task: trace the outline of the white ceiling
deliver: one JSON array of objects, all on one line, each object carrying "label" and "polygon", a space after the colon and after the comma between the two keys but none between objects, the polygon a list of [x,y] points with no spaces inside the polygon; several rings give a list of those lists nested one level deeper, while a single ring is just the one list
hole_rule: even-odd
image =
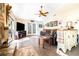
[{"label": "white ceiling", "polygon": [[[58,4],[54,3],[26,3],[28,4],[22,3],[15,3],[11,4],[10,2],[10,5],[12,5],[12,10],[15,15],[21,18],[26,19],[35,20],[39,20],[40,21],[44,19],[48,19],[48,20],[52,19],[52,18],[58,9],[63,6],[63,4],[59,4],[58,2]],[[35,14],[39,14],[40,7],[41,5],[45,7],[43,8],[50,13],[46,16],[48,17],[38,17],[40,16]]]},{"label": "white ceiling", "polygon": [[[44,21],[46,23],[50,21],[55,19],[56,21],[56,19],[59,20],[72,20],[73,19],[74,20],[79,19],[79,10],[78,12],[79,8],[79,4],[68,4],[54,3],[26,3],[28,4],[24,3],[15,3],[11,4],[10,2],[10,5],[12,5],[12,10],[14,14],[20,18],[27,20],[31,20]],[[45,10],[49,12],[50,13],[46,16],[48,17],[38,17],[40,16],[35,14],[39,14],[40,6],[42,5],[43,6]]]}]

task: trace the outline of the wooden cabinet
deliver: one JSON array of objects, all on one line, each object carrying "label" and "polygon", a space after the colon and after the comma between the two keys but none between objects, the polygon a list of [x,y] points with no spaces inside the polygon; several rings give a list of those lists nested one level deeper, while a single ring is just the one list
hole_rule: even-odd
[{"label": "wooden cabinet", "polygon": [[68,50],[70,51],[72,47],[76,46],[75,47],[77,46],[77,30],[57,30],[57,40],[58,46],[57,44],[57,49],[61,49],[60,48],[62,49],[64,53]]}]

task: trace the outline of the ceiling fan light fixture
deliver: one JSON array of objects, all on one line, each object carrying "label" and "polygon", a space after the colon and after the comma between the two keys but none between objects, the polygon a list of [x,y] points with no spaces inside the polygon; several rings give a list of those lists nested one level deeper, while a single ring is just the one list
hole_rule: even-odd
[{"label": "ceiling fan light fixture", "polygon": [[39,12],[40,17],[41,16],[45,16],[46,17],[49,12],[47,12],[42,9],[44,7],[42,6],[41,5],[41,10]]}]

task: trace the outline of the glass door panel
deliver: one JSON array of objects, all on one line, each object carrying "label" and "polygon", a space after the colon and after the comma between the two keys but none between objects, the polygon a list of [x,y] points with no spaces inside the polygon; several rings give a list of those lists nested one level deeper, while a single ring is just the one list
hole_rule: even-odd
[{"label": "glass door panel", "polygon": [[32,24],[28,23],[28,34],[31,34],[31,25]]},{"label": "glass door panel", "polygon": [[37,33],[36,32],[36,24],[33,24],[33,34]]}]

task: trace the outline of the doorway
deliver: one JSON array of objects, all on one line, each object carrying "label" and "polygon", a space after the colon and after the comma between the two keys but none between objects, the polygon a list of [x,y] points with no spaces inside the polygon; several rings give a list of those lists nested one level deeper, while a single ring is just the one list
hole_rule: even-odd
[{"label": "doorway", "polygon": [[27,35],[36,35],[36,24],[34,23],[28,23],[28,26]]}]

